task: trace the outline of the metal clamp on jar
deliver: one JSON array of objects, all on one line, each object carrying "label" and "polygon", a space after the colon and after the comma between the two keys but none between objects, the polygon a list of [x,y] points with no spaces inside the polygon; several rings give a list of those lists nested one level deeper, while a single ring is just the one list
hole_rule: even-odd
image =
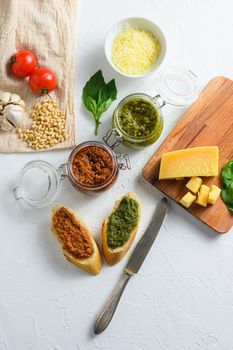
[{"label": "metal clamp on jar", "polygon": [[56,200],[60,193],[61,185],[61,180],[67,177],[75,189],[90,194],[95,194],[109,189],[117,180],[119,173],[119,169],[125,170],[131,169],[129,156],[126,154],[115,154],[109,146],[101,142],[90,141],[84,142],[74,148],[71,153],[66,163],[60,165],[58,169],[48,162],[39,160],[31,161],[25,165],[19,175],[17,185],[13,191],[16,200],[22,200],[29,206],[40,208],[47,206]]},{"label": "metal clamp on jar", "polygon": [[164,120],[162,109],[166,104],[169,104],[178,107],[186,107],[197,99],[199,89],[198,88],[197,77],[192,71],[179,67],[174,67],[170,66],[162,71],[159,78],[159,83],[157,88],[158,94],[153,97],[147,94],[141,93],[137,93],[131,94],[122,99],[113,113],[112,124],[112,129],[109,130],[106,136],[114,139],[113,144],[122,142],[124,145],[135,148],[140,148],[148,146],[154,143],[162,133]]}]

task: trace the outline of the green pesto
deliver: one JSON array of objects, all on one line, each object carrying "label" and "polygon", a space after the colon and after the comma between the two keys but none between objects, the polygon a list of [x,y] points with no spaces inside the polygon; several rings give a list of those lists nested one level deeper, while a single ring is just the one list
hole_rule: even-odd
[{"label": "green pesto", "polygon": [[110,248],[114,249],[123,246],[127,242],[129,238],[131,233],[136,226],[138,221],[139,213],[139,206],[137,201],[127,196],[124,196],[121,201],[118,207],[111,215],[108,222],[107,229],[107,243]]},{"label": "green pesto", "polygon": [[151,133],[153,133],[157,126],[158,122],[158,112],[155,106],[150,102],[144,99],[140,98],[134,98],[125,103],[121,108],[119,112],[118,119],[120,128],[128,135],[135,138],[141,138],[150,136]]}]

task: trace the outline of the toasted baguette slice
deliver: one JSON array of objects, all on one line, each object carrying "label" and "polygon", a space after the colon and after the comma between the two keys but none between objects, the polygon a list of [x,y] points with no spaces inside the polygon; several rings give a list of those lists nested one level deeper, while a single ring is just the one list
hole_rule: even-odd
[{"label": "toasted baguette slice", "polygon": [[51,229],[52,233],[53,233],[61,245],[62,251],[67,260],[77,266],[84,271],[93,275],[96,275],[100,273],[102,268],[102,259],[97,244],[91,234],[90,231],[83,221],[82,221],[74,211],[68,208],[65,208],[72,214],[73,214],[78,223],[86,230],[92,243],[94,251],[92,255],[88,258],[81,259],[69,252],[63,248],[63,243],[56,230],[54,226],[53,221],[54,216],[58,210],[64,206],[60,205],[56,205],[52,208]]},{"label": "toasted baguette slice", "polygon": [[[120,199],[116,201],[112,212],[104,221],[102,225],[102,242],[103,254],[107,263],[110,265],[114,265],[124,258],[131,245],[132,244],[137,232],[140,220],[141,214],[141,204],[139,199],[135,193],[129,192],[125,194],[120,198]],[[114,249],[109,247],[107,243],[107,227],[110,215],[117,209],[121,201],[125,196],[129,197],[135,200],[139,205],[139,211],[138,220],[136,226],[133,231],[132,231],[128,240],[122,247],[114,248]]]}]

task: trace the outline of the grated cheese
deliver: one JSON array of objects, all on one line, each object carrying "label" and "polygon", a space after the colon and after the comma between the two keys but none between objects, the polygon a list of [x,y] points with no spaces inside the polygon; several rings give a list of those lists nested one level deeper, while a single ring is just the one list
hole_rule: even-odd
[{"label": "grated cheese", "polygon": [[136,75],[142,74],[148,72],[153,66],[159,54],[160,50],[160,44],[157,38],[150,32],[140,29],[135,29],[127,26],[121,33],[117,35],[113,43],[111,54],[112,61],[115,66],[122,72],[127,74]]}]

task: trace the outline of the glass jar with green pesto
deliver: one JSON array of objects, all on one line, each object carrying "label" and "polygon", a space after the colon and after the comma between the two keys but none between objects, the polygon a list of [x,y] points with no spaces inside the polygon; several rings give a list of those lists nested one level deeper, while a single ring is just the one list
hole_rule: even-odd
[{"label": "glass jar with green pesto", "polygon": [[139,93],[141,94],[132,94],[123,99],[115,110],[113,114],[112,125],[122,137],[122,141],[125,145],[130,146],[137,148],[145,147],[150,145],[154,143],[159,137],[163,129],[163,117],[161,111],[161,107],[155,98],[153,98],[145,94]]},{"label": "glass jar with green pesto", "polygon": [[[112,128],[107,133],[104,139],[108,146],[113,147],[122,142],[124,145],[135,148],[141,148],[146,147],[154,143],[160,136],[163,130],[164,120],[162,109],[165,104],[169,104],[178,107],[185,107],[196,100],[199,91],[197,81],[197,76],[190,70],[180,67],[169,66],[161,71],[157,86],[157,95],[153,97],[147,94],[141,93],[137,93],[131,94],[122,99],[113,113],[112,124]],[[113,144],[110,144],[111,136],[115,140]]]}]

